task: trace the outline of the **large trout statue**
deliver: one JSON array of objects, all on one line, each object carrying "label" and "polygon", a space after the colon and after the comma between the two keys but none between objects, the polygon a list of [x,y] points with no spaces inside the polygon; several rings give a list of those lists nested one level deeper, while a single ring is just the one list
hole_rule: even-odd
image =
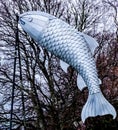
[{"label": "large trout statue", "polygon": [[86,86],[88,87],[89,93],[87,101],[83,108],[81,115],[82,121],[85,122],[86,118],[91,117],[93,117],[98,115],[102,115],[111,114],[115,119],[116,115],[116,112],[114,108],[105,98],[102,93],[100,89],[100,80],[97,73],[96,66],[94,59],[92,55],[94,51],[94,50],[98,45],[98,44],[95,39],[87,35],[80,32],[79,32],[71,26],[65,22],[47,13],[42,12],[38,11],[29,11],[31,12],[27,12],[20,15],[19,22],[25,32],[26,32],[41,46],[59,58],[60,58],[61,62],[60,62],[63,69],[66,71],[69,65],[73,67],[78,73],[77,84],[80,90],[81,90]]}]

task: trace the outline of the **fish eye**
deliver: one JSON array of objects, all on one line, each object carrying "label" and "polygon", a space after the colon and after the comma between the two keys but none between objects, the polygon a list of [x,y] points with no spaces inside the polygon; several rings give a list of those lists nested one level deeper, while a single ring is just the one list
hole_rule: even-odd
[{"label": "fish eye", "polygon": [[33,18],[31,17],[27,19],[29,20],[27,21],[32,22],[33,20]]}]

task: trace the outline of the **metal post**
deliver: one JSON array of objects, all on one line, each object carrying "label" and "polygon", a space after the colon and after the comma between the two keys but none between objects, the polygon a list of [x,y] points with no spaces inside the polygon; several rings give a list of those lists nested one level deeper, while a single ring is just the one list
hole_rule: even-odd
[{"label": "metal post", "polygon": [[[21,58],[20,47],[19,42],[20,44],[19,39],[19,32],[18,35],[18,39],[17,37],[18,41],[18,57],[19,63],[20,77],[20,85],[23,89],[24,88],[23,85],[22,71],[22,67]],[[23,90],[21,90],[21,94],[22,106],[22,110],[23,122],[24,130],[26,130],[26,124],[25,111],[25,107],[24,98],[24,94]],[[18,20],[18,15],[17,18]]]},{"label": "metal post", "polygon": [[[11,100],[11,105],[10,118],[10,130],[12,130],[13,114],[13,110],[14,96],[15,84],[16,72],[16,68],[17,54],[18,40],[18,26],[17,24],[16,35],[16,40],[15,47],[14,60],[13,74],[13,84],[12,89],[12,93],[11,97],[12,95]],[[16,16],[16,18],[17,18],[17,17]]]}]

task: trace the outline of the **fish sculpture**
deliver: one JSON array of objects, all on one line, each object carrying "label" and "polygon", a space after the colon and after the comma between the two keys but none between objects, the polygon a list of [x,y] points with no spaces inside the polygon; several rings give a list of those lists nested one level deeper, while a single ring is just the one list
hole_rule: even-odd
[{"label": "fish sculpture", "polygon": [[77,83],[78,88],[81,90],[85,87],[87,87],[89,92],[87,101],[82,110],[81,117],[82,121],[85,122],[85,120],[89,117],[94,117],[100,115],[104,115],[108,114],[112,115],[114,120],[116,117],[116,112],[113,106],[106,100],[101,91],[100,86],[101,82],[99,78],[98,77],[95,60],[93,57],[93,54],[95,49],[98,45],[97,41],[93,38],[83,33],[79,32],[74,28],[62,20],[57,18],[54,16],[44,12],[38,11],[30,11],[24,13],[19,16],[19,22],[24,31],[28,33],[37,43],[48,51],[56,56],[61,60],[60,63],[63,69],[67,72],[67,69],[69,65],[71,66],[78,72]]}]

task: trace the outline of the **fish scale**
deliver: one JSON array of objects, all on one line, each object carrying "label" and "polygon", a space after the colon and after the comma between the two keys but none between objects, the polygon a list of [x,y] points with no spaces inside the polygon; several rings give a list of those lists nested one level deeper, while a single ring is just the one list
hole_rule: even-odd
[{"label": "fish scale", "polygon": [[[74,31],[74,34],[70,33],[74,30],[72,28],[66,24],[65,23],[60,25],[60,20],[54,20],[56,19],[52,20],[51,20],[46,29],[45,28],[43,35],[41,40],[40,38],[40,42],[42,42],[44,47],[55,55],[56,55],[62,59],[64,61],[68,63],[74,67],[82,76],[85,80],[85,81],[87,85],[89,89],[90,87],[90,93],[92,94],[100,91],[98,80],[95,79],[98,79],[95,66],[94,64],[95,64],[93,60],[89,49],[86,45],[86,40],[82,37],[84,36],[78,35],[76,31]],[[94,89],[91,89],[91,86],[89,85],[93,85],[94,87]],[[68,26],[68,28],[66,27]],[[68,56],[69,54],[69,58]],[[96,85],[97,83],[97,87]],[[78,48],[80,49],[77,49]],[[90,77],[92,78],[89,78]]]}]

